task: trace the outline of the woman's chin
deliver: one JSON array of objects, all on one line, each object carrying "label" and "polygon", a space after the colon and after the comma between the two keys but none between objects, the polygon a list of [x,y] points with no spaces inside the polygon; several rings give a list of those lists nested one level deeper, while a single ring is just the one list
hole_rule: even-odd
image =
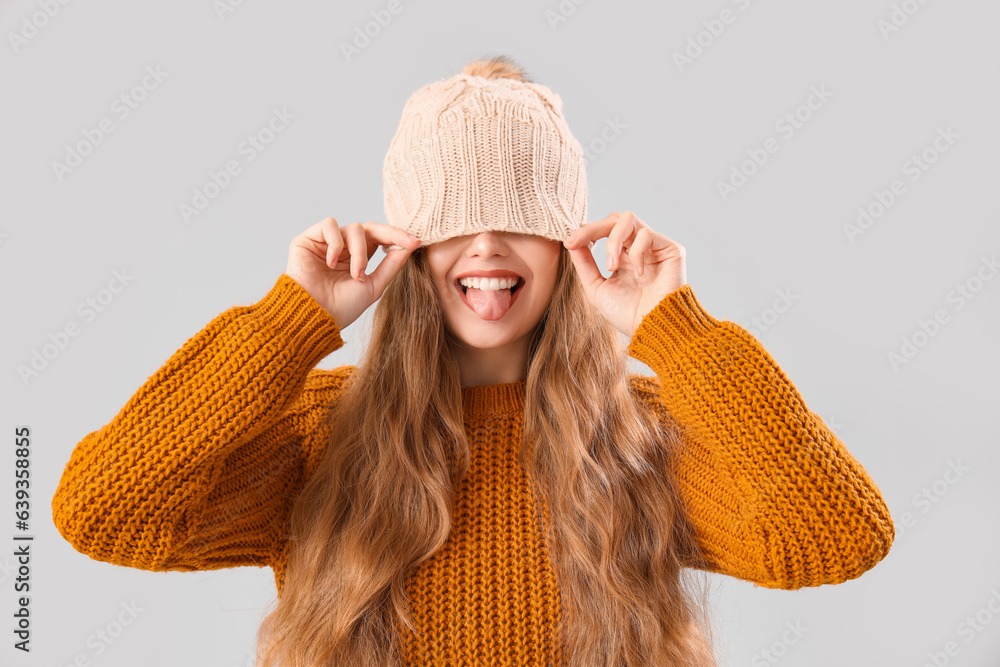
[{"label": "woman's chin", "polygon": [[482,321],[482,327],[474,325],[468,326],[463,326],[451,331],[452,335],[462,344],[469,347],[484,349],[490,349],[504,346],[517,338],[513,329],[504,325],[497,326],[496,322]]},{"label": "woman's chin", "polygon": [[513,318],[508,315],[498,320],[488,320],[479,318],[475,313],[452,314],[451,320],[447,328],[451,335],[464,345],[482,349],[498,348],[521,338],[529,331],[531,327],[525,328],[523,318]]}]

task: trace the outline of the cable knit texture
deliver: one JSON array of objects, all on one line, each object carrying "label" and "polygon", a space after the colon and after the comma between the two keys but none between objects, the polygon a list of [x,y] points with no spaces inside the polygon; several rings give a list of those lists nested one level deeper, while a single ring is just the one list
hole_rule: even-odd
[{"label": "cable knit texture", "polygon": [[587,188],[584,151],[564,120],[560,95],[542,84],[506,78],[493,79],[462,73],[422,86],[407,101],[383,164],[384,207],[387,223],[420,239],[426,245],[454,237],[492,230],[538,235],[562,242],[587,221]]},{"label": "cable knit texture", "polygon": [[[72,451],[52,501],[53,520],[61,535],[77,550],[98,561],[155,571],[214,569],[247,565],[272,567],[279,596],[284,585],[287,522],[297,492],[316,469],[330,435],[319,429],[320,419],[337,397],[354,367],[315,370],[314,365],[343,344],[336,321],[297,283],[284,273],[259,303],[227,309],[174,353],[107,425],[86,435]],[[745,579],[763,587],[788,589],[838,583],[860,576],[887,555],[895,533],[888,509],[872,478],[802,398],[761,344],[740,326],[708,316],[687,284],[669,294],[647,314],[629,342],[628,352],[654,370],[655,376],[631,375],[633,392],[662,419],[679,422],[685,439],[674,463],[681,493],[702,549],[687,566]],[[498,665],[561,664],[554,644],[560,616],[559,587],[516,448],[523,432],[524,380],[511,383],[462,388],[463,413],[472,451],[470,472],[458,488],[452,533],[443,548],[409,577],[408,593],[419,636],[402,627],[402,657],[411,665],[493,664]]]}]

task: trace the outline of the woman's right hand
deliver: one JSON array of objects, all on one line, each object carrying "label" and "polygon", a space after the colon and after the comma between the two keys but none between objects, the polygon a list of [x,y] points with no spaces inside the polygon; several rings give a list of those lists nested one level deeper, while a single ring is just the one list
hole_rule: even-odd
[{"label": "woman's right hand", "polygon": [[[341,228],[333,217],[327,217],[292,240],[285,274],[291,277],[311,295],[335,320],[341,329],[346,328],[380,297],[391,279],[402,267],[412,251],[421,246],[421,241],[398,228],[375,222],[353,223]],[[386,251],[386,256],[369,276],[364,273],[372,253],[381,245],[388,246],[394,244],[402,247]]]}]

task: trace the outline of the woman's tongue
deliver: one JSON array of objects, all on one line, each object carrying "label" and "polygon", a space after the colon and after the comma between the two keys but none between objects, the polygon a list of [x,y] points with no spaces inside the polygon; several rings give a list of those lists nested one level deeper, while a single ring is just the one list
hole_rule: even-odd
[{"label": "woman's tongue", "polygon": [[506,314],[510,307],[512,297],[510,289],[486,290],[470,287],[466,291],[466,299],[478,315],[484,320],[498,320]]}]

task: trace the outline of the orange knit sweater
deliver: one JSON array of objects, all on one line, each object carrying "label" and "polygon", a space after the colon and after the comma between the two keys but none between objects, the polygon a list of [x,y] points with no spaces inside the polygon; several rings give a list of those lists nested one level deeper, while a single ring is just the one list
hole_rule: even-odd
[{"label": "orange knit sweater", "polygon": [[[284,532],[296,491],[316,468],[329,436],[317,427],[354,367],[314,369],[316,364],[343,344],[336,321],[297,283],[284,273],[258,303],[227,309],[178,349],[106,426],[88,434],[72,451],[52,501],[53,519],[61,535],[77,550],[98,561],[156,571],[213,569],[247,565],[272,567],[279,596],[283,589],[287,549]],[[686,441],[677,461],[678,482],[706,560],[688,565],[729,575],[766,587],[787,589],[843,582],[861,575],[885,557],[895,536],[891,517],[876,484],[825,423],[807,408],[800,394],[756,339],[735,323],[716,320],[703,310],[688,284],[667,295],[644,319],[629,342],[628,353],[654,369],[656,377],[631,375],[635,395],[681,423]],[[444,547],[411,576],[408,591],[418,636],[404,630],[402,652],[407,664],[559,664],[553,639],[560,616],[559,588],[516,451],[523,427],[524,381],[462,388],[463,410],[472,453],[470,472],[459,487],[452,533]]]}]

